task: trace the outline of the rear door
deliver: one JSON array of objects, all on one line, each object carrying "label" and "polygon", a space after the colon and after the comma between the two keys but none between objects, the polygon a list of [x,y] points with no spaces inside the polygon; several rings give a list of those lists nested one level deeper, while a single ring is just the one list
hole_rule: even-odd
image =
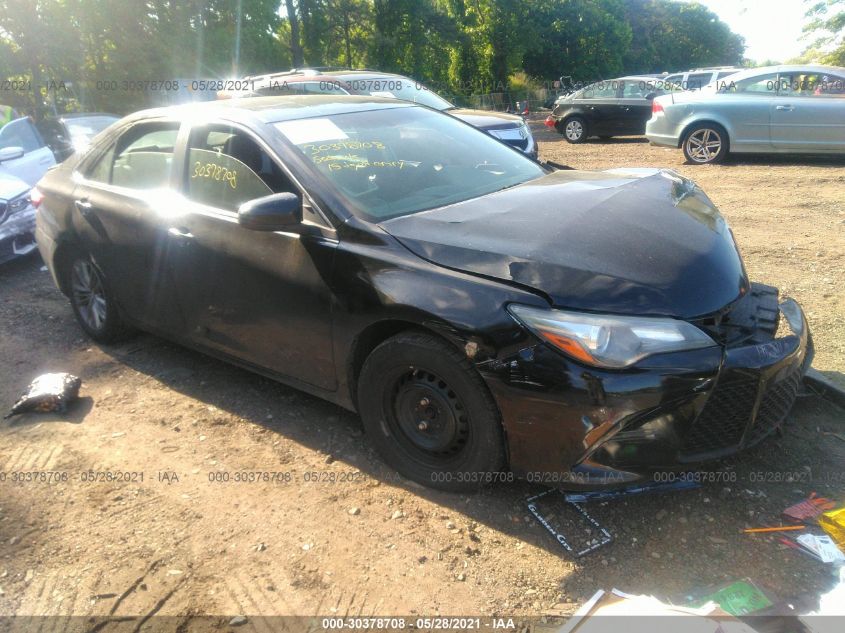
[{"label": "rear door", "polygon": [[618,97],[621,87],[621,82],[615,81],[602,81],[587,87],[573,100],[573,105],[579,114],[583,114],[588,124],[588,134],[593,135],[612,135],[620,132],[620,106]]},{"label": "rear door", "polygon": [[781,73],[778,83],[778,94],[771,107],[771,137],[774,148],[780,150],[809,151],[845,151],[845,77],[825,73],[811,72]]},{"label": "rear door", "polygon": [[658,90],[646,80],[624,80],[619,105],[619,116],[618,133],[625,135],[641,135],[645,133],[646,122],[651,118],[652,101],[645,98],[648,93],[663,94],[662,90]]},{"label": "rear door", "polygon": [[24,151],[24,155],[19,158],[3,162],[0,167],[4,172],[8,173],[33,186],[39,181],[49,167],[55,164],[55,159],[51,150],[45,143],[31,121],[26,117],[12,121],[0,128],[0,148],[19,147]]},{"label": "rear door", "polygon": [[732,151],[765,151],[772,148],[770,136],[770,113],[777,94],[777,73],[749,77],[733,82],[730,77],[726,78],[716,99],[709,100],[708,105],[721,117],[730,123],[731,131],[730,143]]},{"label": "rear door", "polygon": [[73,225],[84,246],[104,273],[110,288],[124,312],[134,321],[157,328],[155,316],[167,308],[160,303],[170,294],[165,285],[170,281],[161,272],[167,245],[162,219],[180,213],[180,202],[173,188],[173,158],[180,126],[176,120],[156,120],[137,123],[127,129],[103,151],[82,166],[82,176],[74,192]]},{"label": "rear door", "polygon": [[[334,229],[317,212],[273,152],[258,136],[244,126],[222,123],[196,125],[189,136],[182,186],[187,211],[166,228],[173,246],[168,247],[167,269],[177,282],[173,287],[180,296],[172,301],[180,310],[172,315],[172,325],[202,345],[234,357],[246,363],[330,391],[336,387],[333,359],[331,323],[332,305],[328,281],[337,242]],[[250,200],[286,190],[304,197],[303,224],[290,232],[267,232],[244,229],[237,221],[237,207]],[[192,296],[191,289],[209,283],[209,295]]]}]

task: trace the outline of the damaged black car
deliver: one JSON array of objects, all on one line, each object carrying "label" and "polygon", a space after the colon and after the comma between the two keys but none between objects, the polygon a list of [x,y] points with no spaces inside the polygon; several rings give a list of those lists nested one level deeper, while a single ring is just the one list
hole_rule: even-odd
[{"label": "damaged black car", "polygon": [[751,446],[777,429],[792,405],[813,352],[802,309],[793,300],[780,301],[776,288],[750,283],[730,229],[713,204],[694,183],[668,170],[577,171],[544,166],[453,117],[413,104],[374,97],[302,96],[253,99],[146,111],[123,119],[97,138],[93,146],[47,174],[38,185],[37,241],[58,286],[68,297],[80,325],[95,340],[110,344],[139,327],[251,369],[360,413],[367,435],[387,462],[406,478],[441,489],[464,490],[514,475],[565,487],[619,486],[652,477],[656,469],[677,470]]}]

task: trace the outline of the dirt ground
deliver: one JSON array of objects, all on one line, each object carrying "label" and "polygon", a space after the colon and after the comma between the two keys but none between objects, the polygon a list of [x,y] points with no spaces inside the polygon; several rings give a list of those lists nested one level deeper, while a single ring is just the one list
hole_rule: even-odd
[{"label": "dirt ground", "polygon": [[[692,490],[631,498],[586,506],[614,536],[614,543],[575,561],[529,516],[524,499],[542,490],[524,482],[498,485],[472,497],[435,492],[398,479],[371,451],[356,416],[322,401],[145,334],[114,347],[98,347],[81,335],[68,306],[35,256],[0,266],[0,408],[9,408],[32,378],[45,371],[70,371],[84,378],[83,398],[67,415],[28,415],[0,425],[0,563],[0,614],[39,615],[221,615],[413,615],[566,614],[602,587],[681,601],[698,590],[748,576],[775,597],[814,606],[815,597],[835,584],[830,568],[779,544],[774,536],[741,534],[742,528],[777,522],[780,511],[813,491],[845,502],[845,447],[842,409],[813,396],[798,400],[784,433],[745,455],[714,465],[721,480]],[[845,160],[775,157],[737,158],[722,166],[685,167],[680,151],[655,148],[636,138],[573,145],[534,122],[542,156],[580,168],[669,167],[697,180],[720,208],[735,232],[751,278],[777,286],[803,303],[816,343],[815,367],[845,386]],[[59,481],[13,481],[20,472],[59,473]],[[95,480],[92,472],[123,473],[119,480]]]}]

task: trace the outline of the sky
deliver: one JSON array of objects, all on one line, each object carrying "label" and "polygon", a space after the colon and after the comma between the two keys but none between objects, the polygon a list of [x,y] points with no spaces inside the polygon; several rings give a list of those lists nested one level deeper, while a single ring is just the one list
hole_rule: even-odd
[{"label": "sky", "polygon": [[801,39],[803,26],[807,21],[804,15],[807,9],[804,0],[685,0],[699,2],[718,15],[732,30],[745,38],[746,47],[745,56],[756,61],[769,60],[784,61],[800,54],[807,46],[807,41]]}]

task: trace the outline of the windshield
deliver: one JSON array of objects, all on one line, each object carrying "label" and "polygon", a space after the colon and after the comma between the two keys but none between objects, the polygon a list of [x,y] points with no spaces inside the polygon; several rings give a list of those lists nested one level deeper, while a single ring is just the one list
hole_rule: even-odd
[{"label": "windshield", "polygon": [[357,78],[359,77],[345,78],[343,83],[355,94],[390,97],[421,104],[439,110],[446,110],[455,106],[423,85],[405,77],[388,77]]},{"label": "windshield", "polygon": [[545,173],[540,166],[515,150],[451,116],[416,107],[400,107],[393,109],[369,110],[333,116],[280,122],[275,125],[299,150],[313,166],[344,198],[355,215],[374,222],[463,201],[516,185],[540,177]]}]

